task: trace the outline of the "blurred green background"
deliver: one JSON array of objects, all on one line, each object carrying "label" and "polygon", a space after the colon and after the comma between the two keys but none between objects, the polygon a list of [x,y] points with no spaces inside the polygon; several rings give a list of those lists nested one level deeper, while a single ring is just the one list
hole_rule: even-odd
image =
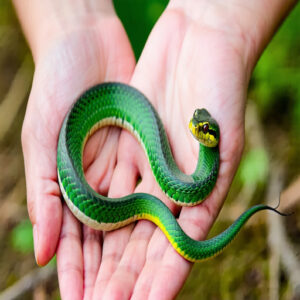
[{"label": "blurred green background", "polygon": [[[230,224],[248,206],[266,201],[274,182],[281,183],[286,190],[294,181],[292,196],[282,197],[283,207],[294,210],[294,215],[282,221],[283,234],[297,259],[292,268],[297,269],[299,261],[300,231],[298,196],[299,190],[300,144],[299,140],[300,122],[300,6],[298,5],[281,27],[259,61],[250,83],[248,107],[246,117],[246,145],[243,158],[224,208],[212,230],[211,235],[218,233]],[[1,1],[0,6],[0,194],[0,241],[0,292],[27,278],[41,277],[39,283],[26,292],[20,299],[59,299],[59,294],[54,261],[42,277],[34,261],[31,224],[28,219],[26,208],[24,171],[20,139],[20,133],[34,68],[30,54],[10,1]],[[293,277],[281,252],[277,249],[271,251],[272,237],[272,223],[266,214],[261,214],[249,223],[238,237],[222,255],[194,266],[190,275],[178,298],[182,299],[298,299],[300,292],[300,275],[298,281]],[[141,53],[148,35],[157,19],[163,11],[168,2],[164,0],[132,0],[130,1],[115,1],[116,10],[127,31],[137,59]]]}]

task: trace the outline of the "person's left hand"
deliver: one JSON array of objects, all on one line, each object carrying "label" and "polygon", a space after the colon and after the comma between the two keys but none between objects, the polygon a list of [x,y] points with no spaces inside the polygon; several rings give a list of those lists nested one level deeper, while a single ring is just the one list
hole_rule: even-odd
[{"label": "person's left hand", "polygon": [[[146,158],[138,142],[127,132],[123,131],[120,140],[118,152],[118,162],[112,178],[109,195],[113,197],[125,195],[134,192],[144,192],[153,194],[165,202],[176,215],[180,212],[179,222],[185,232],[196,240],[204,239],[213,223],[219,211],[227,193],[242,153],[244,142],[244,105],[249,75],[249,69],[244,56],[245,46],[239,34],[233,30],[224,33],[221,24],[232,22],[225,17],[221,20],[219,15],[214,14],[216,8],[211,7],[210,19],[204,23],[200,17],[195,18],[181,7],[169,5],[150,36],[136,68],[131,83],[146,95],[157,109],[166,129],[175,159],[182,171],[191,174],[196,165],[198,154],[198,145],[188,131],[188,123],[195,109],[205,107],[218,122],[221,130],[220,151],[220,168],[216,186],[208,198],[198,206],[180,209],[170,202],[162,192],[155,181]],[[109,299],[173,299],[179,291],[188,275],[191,265],[174,250],[161,231],[148,221],[140,221],[135,225],[131,225],[116,231],[105,234],[101,264],[94,288],[94,298]],[[134,188],[139,174],[142,179],[138,186]],[[90,253],[92,260],[93,254],[98,260],[99,253]]]}]

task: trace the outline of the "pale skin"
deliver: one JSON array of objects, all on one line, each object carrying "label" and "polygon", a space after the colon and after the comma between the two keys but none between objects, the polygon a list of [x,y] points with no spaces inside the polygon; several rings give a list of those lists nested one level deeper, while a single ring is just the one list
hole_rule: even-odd
[{"label": "pale skin", "polygon": [[[45,265],[56,252],[60,290],[63,299],[172,299],[178,293],[189,273],[192,265],[175,252],[159,229],[146,220],[109,233],[97,232],[81,225],[62,202],[56,175],[56,148],[58,134],[63,118],[76,97],[88,87],[103,81],[119,81],[131,84],[143,92],[155,106],[164,123],[176,161],[184,172],[192,173],[197,160],[198,145],[188,131],[188,122],[195,108],[205,107],[219,123],[221,130],[220,153],[220,170],[216,186],[210,196],[197,207],[179,209],[162,194],[156,183],[142,149],[136,140],[126,130],[106,129],[94,135],[88,143],[84,153],[84,165],[88,181],[96,191],[114,197],[121,196],[134,192],[144,192],[154,194],[167,204],[176,215],[181,226],[194,239],[204,239],[213,223],[224,201],[241,156],[244,142],[244,112],[247,87],[255,63],[281,21],[292,7],[294,1],[272,0],[272,5],[267,1],[254,1],[246,4],[242,1],[228,1],[226,6],[218,1],[171,1],[154,28],[136,65],[132,50],[123,27],[116,16],[110,1],[69,1],[44,1],[32,0],[30,5],[21,0],[14,0],[15,6],[33,54],[36,68],[22,133],[22,141],[24,154],[29,215],[34,227],[35,254],[38,264]],[[141,183],[135,189],[138,177],[142,178]]]}]

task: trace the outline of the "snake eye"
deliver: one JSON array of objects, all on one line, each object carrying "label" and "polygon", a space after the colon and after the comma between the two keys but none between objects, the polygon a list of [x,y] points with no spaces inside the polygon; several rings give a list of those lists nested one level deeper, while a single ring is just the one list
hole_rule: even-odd
[{"label": "snake eye", "polygon": [[203,133],[207,133],[209,129],[209,125],[208,124],[204,124],[202,128]]}]

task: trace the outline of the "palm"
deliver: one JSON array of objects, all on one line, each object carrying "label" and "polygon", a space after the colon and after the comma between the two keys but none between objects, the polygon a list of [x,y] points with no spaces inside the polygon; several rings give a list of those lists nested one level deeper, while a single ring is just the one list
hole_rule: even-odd
[{"label": "palm", "polygon": [[[30,217],[34,225],[34,231],[39,233],[35,238],[35,251],[37,262],[41,265],[45,265],[54,254],[58,243],[58,270],[62,295],[73,295],[74,291],[82,294],[82,285],[83,273],[79,274],[73,271],[83,269],[87,263],[82,255],[81,238],[81,229],[77,221],[68,215],[68,211],[62,207],[59,188],[57,181],[56,160],[56,150],[59,131],[64,117],[75,99],[85,90],[91,86],[103,81],[129,81],[134,67],[134,57],[125,33],[118,19],[114,17],[101,20],[93,29],[76,29],[68,34],[58,38],[54,46],[48,45],[43,55],[36,58],[36,68],[33,85],[27,109],[22,136],[28,192],[28,205]],[[112,172],[116,162],[116,149],[120,131],[115,129],[108,129],[96,134],[89,142],[84,152],[84,165],[88,181],[94,188],[102,193],[107,193]],[[116,48],[117,44],[122,45]]]},{"label": "palm", "polygon": [[[192,22],[182,30],[181,25],[184,21],[174,14],[165,12],[150,37],[138,64],[131,83],[143,92],[152,101],[164,123],[176,161],[184,172],[191,173],[196,164],[198,152],[198,146],[188,131],[188,122],[195,108],[206,107],[218,122],[221,129],[220,156],[221,161],[219,176],[215,189],[206,201],[194,208],[185,208],[181,210],[179,221],[185,231],[195,239],[204,238],[218,213],[228,190],[240,157],[243,146],[243,106],[247,81],[241,60],[233,46],[224,40],[221,32],[197,26]],[[191,265],[175,252],[161,232],[148,222],[144,221],[137,224],[106,235],[104,241],[104,251],[100,268],[95,285],[94,295],[104,295],[108,299],[113,294],[122,296],[122,298],[144,299],[148,297],[155,299],[173,298],[179,290],[188,274]],[[137,142],[128,133],[122,132],[118,153],[118,164],[114,173],[110,189],[111,196],[119,196],[133,192],[138,174],[142,177],[142,181],[134,191],[154,194],[164,201],[177,214],[178,208],[168,201],[155,182],[145,156]],[[128,167],[131,171],[128,175]]]}]

